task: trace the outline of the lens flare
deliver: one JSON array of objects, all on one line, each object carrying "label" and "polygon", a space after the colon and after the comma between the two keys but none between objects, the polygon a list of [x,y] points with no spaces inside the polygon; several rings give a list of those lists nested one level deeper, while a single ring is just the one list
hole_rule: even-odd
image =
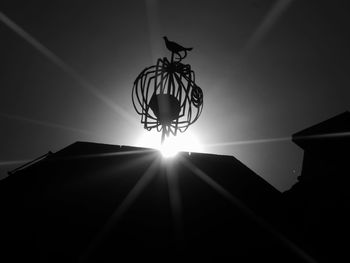
[{"label": "lens flare", "polygon": [[170,142],[166,140],[163,144],[161,144],[158,150],[160,151],[163,157],[164,158],[168,158],[175,157],[180,150],[178,149],[177,145],[172,142]]},{"label": "lens flare", "polygon": [[164,158],[168,158],[175,157],[178,152],[203,152],[203,147],[198,137],[194,133],[189,131],[185,134],[178,134],[176,137],[172,136],[166,139],[162,145],[158,133],[154,131],[151,131],[146,133],[142,133],[139,137],[135,145],[139,147],[144,147],[151,148],[159,150],[161,154]]}]

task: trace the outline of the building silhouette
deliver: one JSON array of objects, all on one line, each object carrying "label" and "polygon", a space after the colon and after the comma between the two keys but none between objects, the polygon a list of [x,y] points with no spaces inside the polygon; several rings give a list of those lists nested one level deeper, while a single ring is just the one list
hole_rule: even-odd
[{"label": "building silhouette", "polygon": [[0,224],[1,262],[17,262],[33,260],[37,262],[106,262],[143,260],[156,262],[201,261],[217,262],[229,260],[240,262],[268,261],[273,262],[335,262],[349,259],[346,239],[349,235],[349,204],[348,177],[350,113],[347,112],[293,135],[293,141],[304,149],[303,170],[298,182],[288,191],[281,193],[274,188],[234,157],[195,153],[181,153],[174,159],[163,160],[157,151],[149,149],[84,142],[77,142],[55,153],[49,153],[27,165],[14,170],[9,176],[0,182],[1,212]]},{"label": "building silhouette", "polygon": [[330,119],[294,134],[292,140],[304,150],[304,154],[302,172],[297,183],[289,190],[283,193],[286,210],[286,219],[283,221],[287,222],[285,229],[289,229],[289,234],[312,253],[321,262],[346,262],[350,260],[350,257],[347,251],[349,242],[350,230],[349,224],[350,220],[350,193],[349,189],[350,185],[350,112],[347,111]]}]

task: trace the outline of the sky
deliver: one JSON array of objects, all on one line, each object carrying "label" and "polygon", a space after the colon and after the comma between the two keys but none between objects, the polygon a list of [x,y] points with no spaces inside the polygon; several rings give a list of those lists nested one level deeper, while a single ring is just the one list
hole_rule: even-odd
[{"label": "sky", "polygon": [[259,0],[223,0],[217,1],[189,0],[61,1],[32,1],[2,0],[0,6],[0,178],[6,177],[6,172],[17,167],[24,161],[31,160],[50,151],[57,151],[76,141],[82,141],[135,146],[142,146],[139,138],[147,135],[132,105],[131,93],[134,80],[144,68],[155,64],[157,59],[170,55],[163,42],[163,36],[193,49],[183,62],[189,63],[196,74],[196,83],[202,88],[204,95],[204,107],[200,118],[185,132],[184,136],[194,136],[201,144],[203,152],[234,156],[279,190],[283,191],[290,188],[301,174],[303,151],[290,141],[292,134],[350,109],[349,68],[350,55],[349,6],[348,1]]}]

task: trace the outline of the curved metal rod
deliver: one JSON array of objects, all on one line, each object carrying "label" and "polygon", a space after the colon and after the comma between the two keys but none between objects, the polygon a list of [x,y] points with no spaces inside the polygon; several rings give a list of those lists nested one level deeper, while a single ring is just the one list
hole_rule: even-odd
[{"label": "curved metal rod", "polygon": [[[132,99],[133,105],[136,111],[141,117],[141,122],[146,130],[150,130],[156,128],[158,132],[162,132],[162,142],[170,133],[176,136],[178,131],[183,132],[198,119],[201,114],[203,106],[203,94],[201,89],[195,84],[195,73],[191,70],[191,66],[187,64],[183,64],[178,60],[172,56],[171,62],[166,58],[158,59],[156,65],[145,68],[138,76],[134,82],[132,93]],[[180,111],[177,117],[168,124],[162,124],[153,111],[150,111],[149,103],[154,94],[168,94],[173,96],[179,101]]]}]

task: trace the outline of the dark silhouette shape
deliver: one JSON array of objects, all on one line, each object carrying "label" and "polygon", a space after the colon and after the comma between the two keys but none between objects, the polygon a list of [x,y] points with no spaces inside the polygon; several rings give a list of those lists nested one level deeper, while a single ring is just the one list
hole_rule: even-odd
[{"label": "dark silhouette shape", "polygon": [[157,131],[162,132],[161,140],[162,144],[165,138],[171,134],[175,136],[178,131],[183,132],[198,119],[202,111],[203,105],[203,91],[195,82],[195,74],[191,69],[190,65],[186,65],[174,60],[173,55],[184,51],[191,50],[190,48],[184,48],[174,42],[170,42],[165,38],[167,47],[172,53],[171,62],[166,58],[158,59],[156,65],[144,69],[135,80],[132,92],[132,99],[133,105],[136,111],[141,117],[141,122],[146,130],[157,129]]},{"label": "dark silhouette shape", "polygon": [[[58,152],[47,155],[35,162],[16,170],[0,182],[0,198],[1,202],[0,233],[1,261],[7,262],[5,255],[11,256],[12,262],[34,261],[39,262],[106,262],[127,261],[178,262],[184,258],[188,261],[235,262],[350,262],[347,239],[350,233],[349,202],[350,198],[349,181],[350,113],[347,112],[293,135],[293,140],[305,150],[303,170],[298,183],[291,189],[282,194],[232,156],[224,156],[196,153],[183,153],[170,162],[162,162],[157,150],[82,142],[75,143]],[[265,225],[273,225],[272,231]]]},{"label": "dark silhouette shape", "polygon": [[12,171],[10,171],[9,170],[8,175],[12,175],[10,174],[15,173],[20,170],[30,166],[35,163],[39,162],[44,159],[48,156],[52,154],[52,153],[50,150],[49,152],[41,156],[37,157],[37,158],[22,165]]},{"label": "dark silhouette shape", "polygon": [[172,121],[177,119],[179,117],[180,111],[181,110],[180,103],[176,98],[175,96],[166,94],[153,94],[153,95],[150,101],[149,105],[152,110],[161,124],[162,125],[170,125]]},{"label": "dark silhouette shape", "polygon": [[[237,262],[254,262],[262,260],[270,262],[303,262],[296,254],[248,216],[238,204],[242,204],[267,221],[272,220],[270,214],[278,209],[277,201],[281,194],[252,171],[232,156],[223,156],[195,153],[179,153],[181,158],[169,165],[161,161],[158,151],[147,149],[91,143],[77,142],[33,165],[17,172],[0,182],[0,197],[2,201],[2,215],[0,219],[0,240],[3,240],[2,253],[21,250],[12,256],[19,262],[34,260],[38,262],[91,262],[141,261],[164,262],[178,262],[182,259],[198,261],[220,262],[226,260]],[[225,188],[239,202],[231,203],[187,167],[186,162],[201,169],[207,176]],[[142,180],[144,187],[126,209],[124,200],[130,200],[127,195],[135,196],[134,186]],[[144,180],[153,173],[144,175],[151,163],[160,158],[154,167],[154,176]],[[181,201],[174,206],[174,192],[178,191]],[[103,235],[99,235],[106,225],[110,227]],[[123,214],[119,213],[119,207],[123,207]],[[114,223],[108,223],[112,217]],[[170,170],[172,174],[166,174]]]},{"label": "dark silhouette shape", "polygon": [[304,246],[304,248],[314,254],[318,262],[350,262],[350,257],[348,251],[348,242],[342,241],[350,236],[350,218],[349,214],[350,208],[350,154],[350,112],[345,112],[334,117],[294,134],[292,138],[295,143],[304,150],[304,156],[302,169],[302,173],[298,178],[298,182],[288,191],[283,194],[287,205],[286,213],[286,224],[285,228],[292,238]]},{"label": "dark silhouette shape", "polygon": [[[178,59],[179,61],[183,59],[187,56],[187,51],[190,51],[194,48],[186,48],[176,43],[177,42],[169,41],[168,39],[165,35],[164,37],[165,43],[168,50],[171,51],[172,55],[171,57],[171,61],[173,61],[174,57],[174,54],[178,55]],[[181,56],[181,52],[185,53]]]}]

